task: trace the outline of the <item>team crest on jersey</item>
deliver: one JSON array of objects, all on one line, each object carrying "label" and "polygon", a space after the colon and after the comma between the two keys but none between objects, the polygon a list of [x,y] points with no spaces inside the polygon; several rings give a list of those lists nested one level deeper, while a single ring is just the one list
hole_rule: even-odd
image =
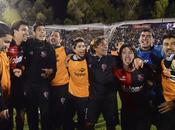
[{"label": "team crest on jersey", "polygon": [[35,53],[32,51],[30,51],[29,54],[32,55]]},{"label": "team crest on jersey", "polygon": [[102,71],[105,71],[107,67],[107,65],[106,64],[102,64],[101,67]]},{"label": "team crest on jersey", "polygon": [[49,92],[48,91],[44,91],[43,94],[44,98],[48,99],[49,95]]},{"label": "team crest on jersey", "polygon": [[62,97],[60,100],[61,104],[65,104],[66,98]]},{"label": "team crest on jersey", "polygon": [[41,51],[41,57],[43,58],[47,56],[47,52],[43,51]]},{"label": "team crest on jersey", "polygon": [[144,79],[144,78],[143,74],[138,74],[137,78],[138,76],[138,81],[143,81]]}]

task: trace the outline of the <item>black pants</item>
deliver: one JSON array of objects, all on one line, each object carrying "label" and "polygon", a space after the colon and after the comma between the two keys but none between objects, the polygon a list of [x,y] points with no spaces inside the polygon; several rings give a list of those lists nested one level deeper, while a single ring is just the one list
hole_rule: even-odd
[{"label": "black pants", "polygon": [[68,84],[65,85],[59,86],[51,86],[50,97],[50,106],[51,116],[51,120],[52,130],[60,129],[62,127],[64,130],[66,126],[65,125],[66,120],[65,119],[67,103],[68,89]]},{"label": "black pants", "polygon": [[24,110],[25,112],[24,107],[24,93],[23,91],[21,78],[19,78],[12,76],[11,81],[11,95],[9,103],[9,107],[10,115],[11,126],[13,126],[13,121],[14,123],[13,119],[14,109],[16,110],[16,115],[15,120],[16,126],[16,130],[23,130],[24,124],[24,112],[25,114]]},{"label": "black pants", "polygon": [[103,116],[105,121],[106,121],[106,126],[109,127],[115,127],[116,125],[119,121],[118,116],[117,99],[116,94],[111,94],[111,95],[100,97],[91,97],[89,98],[88,107],[87,118],[87,122],[92,123],[94,126],[97,121],[101,113],[102,113]]},{"label": "black pants", "polygon": [[[85,121],[87,109],[88,99],[88,97],[76,97],[70,94],[68,96],[68,103],[67,101],[68,105],[66,115],[66,124],[67,122],[66,126],[69,126],[65,129],[68,130],[74,130],[75,126],[78,130],[85,130]],[[74,123],[73,119],[76,113],[77,115],[77,124]]]},{"label": "black pants", "polygon": [[29,130],[39,130],[39,119],[41,123],[41,129],[44,130],[48,130],[50,129],[50,125],[49,108],[49,85],[43,84],[38,85],[34,84],[25,84],[25,89],[24,94],[26,102],[25,105],[26,109],[27,117],[29,128]]},{"label": "black pants", "polygon": [[159,127],[158,126],[157,130],[173,130],[175,127],[175,109],[172,110],[163,114],[161,114],[161,119]]},{"label": "black pants", "polygon": [[121,124],[122,130],[150,130],[150,114],[148,112],[136,111],[131,111],[121,110]]},{"label": "black pants", "polygon": [[[16,124],[16,130],[23,130],[24,126],[24,120],[25,114],[24,116],[25,112],[24,108],[22,109],[23,108],[18,109],[20,108],[15,108],[16,112],[15,122]],[[13,113],[14,110],[13,107],[11,107],[9,108],[10,118],[10,122],[11,130],[12,130],[14,125],[13,124],[14,121],[13,120],[14,111]]]},{"label": "black pants", "polygon": [[0,130],[11,130],[12,129],[10,124],[10,120],[8,119],[0,119]]}]

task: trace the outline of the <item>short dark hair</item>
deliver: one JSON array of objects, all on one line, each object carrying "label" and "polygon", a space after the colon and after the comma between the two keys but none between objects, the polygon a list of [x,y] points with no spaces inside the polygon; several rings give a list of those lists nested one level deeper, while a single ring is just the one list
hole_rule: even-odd
[{"label": "short dark hair", "polygon": [[152,29],[148,29],[146,28],[142,30],[141,31],[140,35],[142,32],[147,32],[151,33],[153,38],[154,38],[154,33]]},{"label": "short dark hair", "polygon": [[162,39],[162,40],[166,39],[175,38],[175,35],[171,33],[168,33],[164,35]]},{"label": "short dark hair", "polygon": [[46,25],[42,22],[38,21],[36,21],[33,26],[33,31],[36,31],[37,27],[41,26],[45,26]]},{"label": "short dark hair", "polygon": [[28,26],[28,23],[27,22],[22,20],[17,20],[19,21],[16,21],[12,24],[11,29],[13,33],[14,36],[14,30],[19,30],[19,29],[21,25],[25,25]]},{"label": "short dark hair", "polygon": [[123,49],[127,47],[127,48],[131,49],[134,53],[135,57],[136,55],[136,51],[132,44],[123,44],[120,49],[119,51],[119,55],[121,58],[122,51]]},{"label": "short dark hair", "polygon": [[50,35],[54,33],[59,33],[61,39],[61,34],[59,30],[55,30],[49,33],[49,35]]},{"label": "short dark hair", "polygon": [[0,21],[0,38],[4,37],[9,34],[10,35],[12,35],[12,32],[10,27],[4,23],[1,23]]},{"label": "short dark hair", "polygon": [[73,38],[72,47],[72,48],[76,49],[75,48],[77,44],[77,43],[82,42],[84,42],[84,39],[82,37],[78,37],[74,39]]}]

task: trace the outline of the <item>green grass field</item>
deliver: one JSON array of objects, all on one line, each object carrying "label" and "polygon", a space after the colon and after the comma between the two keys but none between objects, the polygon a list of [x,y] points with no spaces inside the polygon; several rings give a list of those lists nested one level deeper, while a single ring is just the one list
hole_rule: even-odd
[{"label": "green grass field", "polygon": [[[105,125],[105,121],[104,121],[102,116],[100,116],[100,117],[97,124],[96,125],[96,129],[94,130],[106,130]],[[118,110],[122,109],[121,108],[121,102],[119,96],[118,97]],[[26,120],[25,123],[24,130],[29,130],[28,127]],[[116,130],[121,130],[121,128],[118,124],[116,127]],[[151,130],[155,130],[157,129],[153,126],[152,125]],[[15,130],[15,129],[14,128],[14,130]]]}]

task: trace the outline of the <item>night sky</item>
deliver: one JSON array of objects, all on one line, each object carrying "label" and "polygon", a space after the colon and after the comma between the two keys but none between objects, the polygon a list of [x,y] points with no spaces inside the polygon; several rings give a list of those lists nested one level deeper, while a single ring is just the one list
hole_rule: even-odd
[{"label": "night sky", "polygon": [[54,11],[54,17],[55,19],[58,18],[62,21],[64,21],[64,20],[67,16],[66,10],[67,6],[68,0],[46,0],[47,3],[53,7]]}]

